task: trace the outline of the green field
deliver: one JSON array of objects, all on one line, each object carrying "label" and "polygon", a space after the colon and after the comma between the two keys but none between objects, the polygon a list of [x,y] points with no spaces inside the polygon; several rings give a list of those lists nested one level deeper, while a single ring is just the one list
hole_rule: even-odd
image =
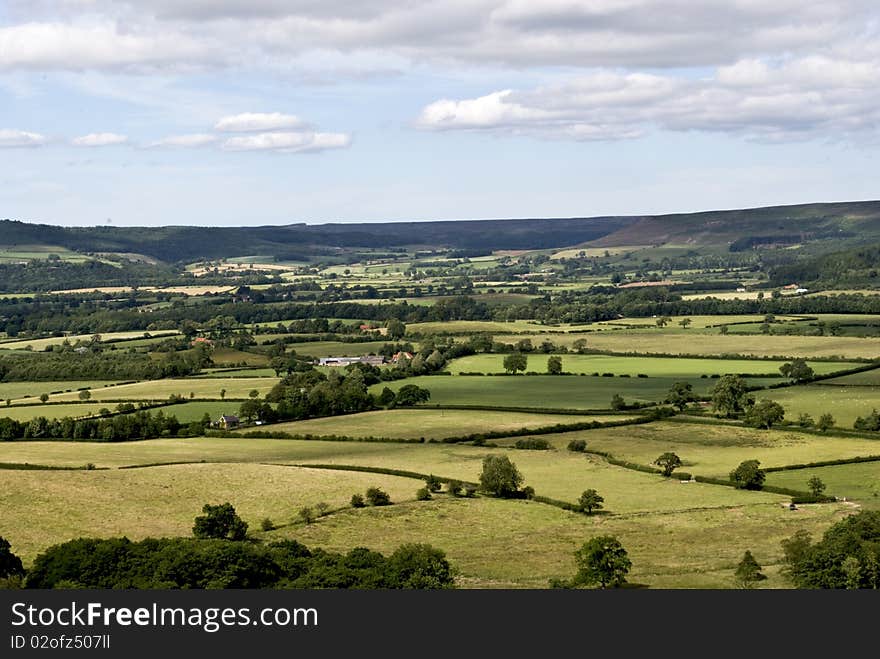
[{"label": "green field", "polygon": [[822,381],[823,386],[833,385],[848,386],[880,386],[880,369],[874,369],[869,371],[865,371]]},{"label": "green field", "polygon": [[30,562],[41,549],[77,537],[107,537],[124,535],[132,539],[151,537],[191,535],[193,518],[201,513],[202,504],[230,501],[252,530],[258,531],[261,519],[269,516],[277,525],[294,523],[300,507],[325,502],[335,509],[348,505],[351,495],[372,486],[380,487],[389,493],[393,501],[413,500],[419,481],[391,476],[252,464],[192,464],[127,470],[89,471],[20,471],[0,470],[0,509],[2,513],[3,536],[10,541],[24,560]]},{"label": "green field", "polygon": [[856,500],[862,508],[875,510],[880,509],[880,462],[871,462],[775,472],[768,473],[766,482],[770,485],[802,489],[806,489],[808,480],[814,476],[819,477],[827,487],[824,493],[841,498],[845,497],[848,501]]},{"label": "green field", "polygon": [[588,325],[543,325],[534,321],[518,320],[506,322],[484,321],[457,321],[413,323],[407,325],[407,334],[459,334],[491,332],[496,333],[519,332],[574,332],[592,327]]},{"label": "green field", "polygon": [[[126,400],[164,400],[175,394],[188,398],[192,392],[196,398],[212,398],[221,399],[221,390],[225,390],[225,399],[247,398],[250,391],[255,389],[264,396],[280,379],[265,377],[256,378],[181,378],[147,381],[91,390],[91,399],[101,401]],[[77,400],[79,394],[75,393],[60,394],[53,400]]]},{"label": "green field", "polygon": [[[629,326],[640,326],[656,328],[655,331],[665,331],[680,327],[680,322],[686,318],[691,321],[688,331],[695,329],[704,329],[710,327],[717,327],[724,324],[753,322],[762,323],[765,315],[750,314],[752,315],[704,315],[670,316],[670,320],[663,330],[656,325],[657,317],[630,317],[607,321],[599,321],[596,325]],[[800,316],[776,316],[776,320],[797,320],[803,318]]]},{"label": "green field", "polygon": [[[100,467],[182,460],[229,463],[182,465],[131,470],[60,472],[0,471],[0,509],[3,513],[4,534],[27,562],[47,545],[79,535],[144,537],[188,534],[202,503],[229,500],[254,530],[266,515],[279,524],[291,524],[300,506],[326,501],[334,508],[345,506],[352,493],[378,484],[400,504],[383,509],[341,510],[310,525],[293,524],[268,534],[270,538],[291,537],[312,546],[339,550],[361,545],[388,552],[404,541],[429,542],[444,549],[459,570],[461,587],[545,587],[548,579],[566,577],[573,572],[572,552],[590,535],[612,532],[622,540],[634,562],[630,580],[656,587],[699,588],[732,588],[732,571],[746,547],[754,553],[770,577],[764,587],[787,587],[775,568],[781,557],[779,541],[803,527],[817,535],[851,509],[844,505],[800,506],[796,514],[788,511],[781,496],[667,479],[614,467],[597,458],[563,451],[521,451],[457,445],[198,438],[110,444],[77,444],[57,442],[16,442],[4,444],[3,461],[74,465],[92,462]],[[534,502],[450,498],[441,494],[428,503],[411,501],[422,481],[355,472],[296,469],[251,463],[327,463],[389,467],[476,481],[483,456],[501,451],[510,456],[537,493],[573,501],[587,486],[600,490],[612,515],[588,517]],[[497,560],[516,546],[518,560]]]},{"label": "green field", "polygon": [[[654,330],[625,330],[621,329],[578,335],[555,335],[551,339],[555,344],[570,346],[579,338],[586,338],[588,348],[623,353],[664,354],[708,356],[729,355],[742,355],[762,357],[784,357],[859,359],[880,359],[880,343],[859,337],[744,335],[721,335],[717,333],[704,333],[697,330],[658,331]],[[495,335],[495,341],[513,343],[529,337],[536,346],[547,336]]]},{"label": "green field", "polygon": [[855,387],[836,386],[815,384],[817,385],[806,385],[762,392],[757,397],[774,399],[785,408],[787,419],[796,421],[800,413],[809,413],[816,421],[821,414],[831,413],[839,427],[850,428],[858,416],[868,416],[874,408],[880,409],[880,387],[863,386]]},{"label": "green field", "polygon": [[[396,392],[404,384],[415,384],[432,392],[429,404],[507,406],[560,409],[606,410],[610,408],[612,396],[617,392],[628,402],[659,402],[664,400],[674,382],[683,381],[691,383],[696,394],[706,394],[716,381],[710,378],[682,378],[656,377],[642,378],[579,376],[422,376],[394,382],[381,383],[371,387],[371,392],[378,395],[385,386]],[[750,382],[765,385],[777,381],[771,378],[759,378]]]},{"label": "green field", "polygon": [[[663,422],[581,432],[542,436],[561,451],[573,437],[587,440],[588,450],[608,452],[617,458],[650,466],[658,456],[667,451],[675,452],[683,461],[682,471],[698,475],[725,479],[744,460],[758,459],[763,467],[773,467],[863,456],[880,455],[880,441],[829,435],[825,436],[777,429],[767,431],[738,426],[729,426]],[[795,489],[806,490],[805,484]]]},{"label": "green field", "polygon": [[500,412],[476,410],[395,409],[282,423],[264,426],[259,430],[286,432],[297,436],[312,435],[341,435],[353,437],[382,437],[414,439],[435,439],[491,431],[509,431],[562,424],[597,421],[621,420],[627,418],[619,416],[585,416]]},{"label": "green field", "polygon": [[392,342],[391,338],[386,340],[357,343],[337,342],[332,341],[293,343],[288,346],[288,350],[295,350],[298,355],[314,357],[360,356],[370,354],[374,354],[385,345]]},{"label": "green field", "polygon": [[[50,401],[60,400],[62,392],[75,392],[79,389],[88,387],[94,390],[101,388],[115,385],[116,381],[102,381],[90,380],[80,381],[69,381],[0,382],[0,400],[12,399],[37,398],[43,393],[50,394]],[[76,399],[76,392],[72,398]],[[59,395],[54,395],[53,392]]]},{"label": "green field", "polygon": [[245,368],[237,370],[230,370],[227,368],[219,369],[205,369],[198,375],[192,377],[199,378],[209,378],[214,379],[218,378],[259,377],[276,377],[276,373],[274,369],[268,368]]},{"label": "green field", "polygon": [[[725,374],[764,374],[780,376],[779,368],[786,362],[767,360],[742,360],[624,357],[601,355],[562,354],[561,356],[563,371],[580,374],[601,373],[628,374],[632,376],[642,374],[652,377],[698,378],[702,375]],[[454,360],[445,368],[453,373],[468,372],[499,373],[504,372],[504,354],[479,354]],[[826,374],[853,368],[853,363],[837,362],[809,362],[816,374]],[[527,353],[529,371],[546,372],[548,355],[540,353]]]},{"label": "green field", "polygon": [[0,407],[0,418],[6,417],[21,421],[27,421],[42,416],[48,419],[71,417],[75,418],[96,415],[100,409],[111,406],[100,403],[80,403],[78,404],[64,404],[30,405],[6,407]]}]

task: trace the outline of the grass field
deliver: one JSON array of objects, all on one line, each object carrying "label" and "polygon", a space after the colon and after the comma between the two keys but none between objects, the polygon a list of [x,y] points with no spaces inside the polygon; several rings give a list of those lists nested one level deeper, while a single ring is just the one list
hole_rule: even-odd
[{"label": "grass field", "polygon": [[[670,332],[662,332],[651,330],[618,330],[589,333],[585,335],[557,335],[551,338],[554,343],[570,347],[577,338],[586,338],[589,348],[625,353],[664,354],[710,356],[738,354],[761,357],[802,357],[807,359],[818,357],[833,357],[845,359],[880,359],[880,343],[865,338],[849,337],[738,335],[721,335],[717,333],[702,333],[698,330],[681,330]],[[495,335],[495,341],[514,343],[524,338],[530,338],[537,345],[546,337],[538,335],[528,337],[520,335]]]},{"label": "grass field", "polygon": [[597,327],[590,325],[543,325],[534,321],[519,320],[506,322],[486,321],[458,321],[413,323],[407,325],[407,335],[414,334],[460,334],[490,332],[498,333],[513,332],[572,332]]},{"label": "grass field", "polygon": [[875,370],[866,371],[830,379],[822,381],[822,386],[834,385],[847,386],[880,386],[880,369],[873,369]]},{"label": "grass field", "polygon": [[[561,354],[563,371],[575,373],[610,373],[632,375],[643,374],[653,377],[699,377],[703,375],[738,373],[743,374],[769,374],[780,376],[779,368],[786,362],[767,360],[741,360],[623,357],[600,355]],[[505,356],[498,354],[479,354],[454,360],[445,368],[453,373],[468,372],[500,373],[504,371],[503,363]],[[817,374],[826,374],[852,368],[852,363],[810,362],[811,366]],[[548,355],[531,352],[528,356],[528,369],[545,373]]]},{"label": "grass field", "polygon": [[237,401],[196,401],[166,406],[161,408],[166,415],[174,415],[181,423],[188,423],[201,420],[206,412],[214,422],[222,415],[237,415],[241,403]]},{"label": "grass field", "polygon": [[73,399],[76,400],[76,391],[81,388],[89,387],[94,390],[115,385],[116,381],[102,381],[90,380],[76,381],[39,381],[17,382],[0,382],[0,400],[10,399],[14,400],[26,398],[38,398],[43,393],[50,394],[49,401],[60,400],[62,392],[74,392]]},{"label": "grass field", "polygon": [[[221,399],[221,390],[225,390],[225,399],[247,398],[251,390],[255,389],[263,396],[280,380],[278,378],[256,377],[258,378],[181,378],[147,381],[91,390],[91,400],[102,401],[125,400],[164,400],[174,394],[189,398],[192,392],[196,398],[212,398]],[[78,392],[58,394],[54,400],[77,400]]]},{"label": "grass field", "polygon": [[[563,451],[522,451],[439,444],[384,444],[349,442],[201,438],[109,444],[15,442],[4,445],[3,461],[75,465],[93,462],[100,467],[174,460],[223,461],[227,464],[190,464],[131,470],[60,472],[0,471],[0,523],[16,551],[29,563],[39,550],[55,542],[83,535],[140,537],[187,534],[203,503],[230,501],[253,530],[264,516],[280,524],[292,524],[300,506],[325,501],[333,507],[345,507],[352,493],[375,485],[387,490],[398,504],[387,508],[344,509],[308,525],[293,524],[261,536],[295,538],[307,544],[338,551],[364,545],[388,553],[404,542],[429,542],[444,549],[457,568],[461,587],[546,587],[548,579],[569,577],[574,571],[572,553],[589,536],[610,533],[619,536],[634,563],[629,581],[657,587],[696,588],[731,588],[733,571],[744,550],[751,549],[770,577],[763,587],[787,587],[775,568],[782,555],[778,542],[803,527],[817,535],[851,509],[845,505],[801,506],[794,514],[782,505],[785,497],[679,481],[613,467],[602,460]],[[254,462],[308,462],[391,467],[475,481],[485,454],[507,453],[538,493],[574,501],[582,490],[592,486],[604,496],[609,515],[584,516],[534,502],[450,498],[440,494],[431,502],[413,502],[420,481],[365,473],[264,466]]]},{"label": "grass field", "polygon": [[[684,463],[680,470],[698,475],[725,479],[743,460],[758,459],[763,467],[773,467],[853,457],[880,455],[880,441],[829,435],[825,436],[775,429],[767,431],[742,427],[666,422],[543,436],[561,451],[573,437],[587,440],[588,450],[609,452],[617,458],[650,466],[658,456],[667,451],[675,452]],[[805,480],[796,489],[806,490]]]},{"label": "grass field", "polygon": [[209,378],[213,379],[220,378],[253,377],[276,377],[276,372],[270,368],[245,368],[238,370],[231,370],[224,368],[215,370],[211,369],[206,369],[194,378]]},{"label": "grass field", "polygon": [[426,438],[435,439],[491,431],[508,431],[552,425],[594,421],[622,420],[627,417],[603,417],[583,416],[460,410],[395,409],[274,424],[262,427],[263,431],[282,431],[297,435],[342,435],[356,437]]},{"label": "grass field", "polygon": [[28,421],[37,417],[42,416],[48,419],[68,417],[74,418],[95,415],[101,409],[110,406],[100,403],[78,403],[80,404],[38,405],[15,406],[9,407],[0,407],[0,418],[6,417],[21,421]]},{"label": "grass field", "polygon": [[814,476],[819,477],[827,487],[825,493],[859,503],[862,508],[876,510],[880,509],[880,462],[872,462],[777,472],[772,472],[767,475],[767,484],[782,487],[805,488],[808,480]]},{"label": "grass field", "polygon": [[[386,385],[395,392],[405,384],[415,384],[432,392],[429,404],[507,406],[564,409],[609,409],[612,396],[617,392],[628,402],[656,402],[664,400],[672,385],[679,381],[690,382],[697,394],[705,394],[715,382],[715,379],[669,377],[634,378],[582,376],[521,376],[422,376],[394,382],[381,383],[371,387],[371,392],[378,395]],[[767,384],[774,382],[773,378],[760,378],[749,382]]]},{"label": "grass field", "polygon": [[227,347],[215,347],[211,353],[211,358],[217,366],[232,363],[245,363],[249,366],[266,366],[270,359],[265,355],[237,350]]},{"label": "grass field", "polygon": [[[608,321],[600,321],[595,325],[632,326],[640,326],[655,328],[659,332],[678,327],[681,320],[686,318],[692,321],[687,331],[695,329],[704,329],[708,327],[716,327],[724,324],[752,322],[763,322],[764,315],[750,314],[752,315],[704,315],[682,316],[671,316],[668,325],[664,328],[659,328],[656,324],[656,317],[631,317]],[[799,319],[799,316],[777,316],[777,320],[792,320]]]},{"label": "grass field", "polygon": [[865,386],[861,387],[852,387],[821,385],[806,385],[759,393],[757,397],[774,399],[785,408],[787,420],[797,420],[799,413],[809,413],[815,420],[822,414],[830,412],[840,427],[850,428],[858,416],[868,416],[874,408],[880,409],[880,387]]},{"label": "grass field", "polygon": [[372,486],[382,487],[394,501],[412,500],[421,482],[392,476],[252,464],[196,464],[164,466],[130,470],[45,472],[0,470],[0,527],[17,552],[27,563],[41,550],[53,544],[79,537],[111,537],[124,535],[132,539],[162,536],[190,536],[194,520],[205,503],[231,502],[253,531],[258,531],[261,520],[267,516],[277,524],[295,523],[300,507],[326,502],[334,509],[348,505],[351,495]]},{"label": "grass field", "polygon": [[[72,344],[78,341],[90,341],[93,335],[89,334],[78,335],[9,341],[0,343],[0,349],[23,349],[29,346],[35,351],[41,351],[51,345],[60,345],[66,340]],[[142,339],[146,333],[151,337],[165,337],[180,334],[175,330],[163,330],[151,332],[136,331],[100,333],[101,342],[116,341],[125,341],[129,339]]]},{"label": "grass field", "polygon": [[780,541],[803,527],[817,536],[852,509],[843,505],[803,506],[793,513],[775,504],[760,504],[681,512],[612,517],[579,515],[531,502],[484,499],[438,499],[434,501],[344,512],[320,520],[318,524],[273,532],[270,537],[292,537],[306,544],[338,551],[366,545],[388,554],[403,542],[428,542],[445,550],[450,561],[459,569],[458,584],[465,588],[546,588],[550,578],[570,578],[576,571],[573,554],[589,537],[608,534],[618,536],[633,563],[628,582],[656,588],[734,588],[733,573],[745,550],[750,549],[768,576],[761,588],[790,588],[778,570],[782,556]]},{"label": "grass field", "polygon": [[306,342],[289,344],[288,349],[293,350],[299,355],[315,357],[360,356],[375,353],[392,340],[387,340],[356,343],[325,341],[327,342]]}]

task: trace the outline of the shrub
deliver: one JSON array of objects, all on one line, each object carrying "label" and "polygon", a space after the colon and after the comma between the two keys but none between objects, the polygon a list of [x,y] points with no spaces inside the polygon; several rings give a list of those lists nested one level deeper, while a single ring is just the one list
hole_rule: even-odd
[{"label": "shrub", "polygon": [[416,500],[421,501],[431,500],[432,497],[427,487],[422,487],[417,490],[416,495]]},{"label": "shrub", "polygon": [[515,442],[515,449],[534,450],[549,450],[551,447],[550,443],[546,440],[539,438],[523,438],[525,439],[520,439]]},{"label": "shrub", "polygon": [[261,529],[266,532],[274,530],[276,528],[272,520],[267,517],[262,520],[261,525]]},{"label": "shrub", "polygon": [[364,497],[360,494],[354,493],[351,498],[350,505],[354,508],[362,508],[366,506],[365,502]]},{"label": "shrub", "polygon": [[573,452],[585,452],[587,445],[587,441],[580,439],[576,439],[570,441],[566,449]]},{"label": "shrub", "polygon": [[371,487],[366,490],[365,497],[367,502],[372,506],[380,506],[389,505],[392,503],[389,495],[382,490],[376,487]]},{"label": "shrub", "polygon": [[460,496],[462,492],[463,486],[462,481],[454,480],[450,480],[447,484],[447,493],[453,496]]}]

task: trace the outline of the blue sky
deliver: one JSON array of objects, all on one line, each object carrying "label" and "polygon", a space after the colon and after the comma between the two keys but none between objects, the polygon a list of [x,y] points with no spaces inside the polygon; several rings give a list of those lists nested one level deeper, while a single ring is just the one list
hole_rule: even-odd
[{"label": "blue sky", "polygon": [[309,0],[5,0],[0,17],[0,217],[65,225],[232,225],[663,213],[795,203],[880,198],[876,180],[880,110],[880,44],[876,3],[859,0],[825,3],[796,0],[541,0],[382,0],[368,4]]}]

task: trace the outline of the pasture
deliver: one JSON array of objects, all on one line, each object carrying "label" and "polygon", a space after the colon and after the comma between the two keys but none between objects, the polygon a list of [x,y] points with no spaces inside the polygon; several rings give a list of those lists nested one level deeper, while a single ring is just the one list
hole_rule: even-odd
[{"label": "pasture", "polygon": [[[689,382],[698,395],[705,395],[716,381],[710,378],[652,377],[646,378],[581,376],[519,375],[515,376],[421,376],[404,380],[373,385],[369,391],[378,395],[385,386],[396,392],[404,384],[414,384],[429,390],[432,395],[428,404],[506,406],[558,409],[610,410],[612,396],[619,393],[627,403],[637,402],[650,403],[664,400],[673,384],[679,381]],[[761,384],[774,382],[769,378],[760,378],[750,382]]]},{"label": "pasture", "polygon": [[[707,425],[676,422],[661,422],[648,424],[541,436],[562,451],[574,437],[587,441],[587,449],[611,453],[616,458],[650,466],[657,457],[667,451],[676,453],[684,463],[680,470],[697,475],[725,479],[744,460],[758,459],[763,468],[872,455],[880,455],[880,440],[835,436],[830,432],[823,436],[781,429],[761,430],[738,426]],[[806,490],[804,483],[794,489]]]},{"label": "pasture", "polygon": [[[192,392],[194,398],[227,399],[244,399],[248,397],[251,390],[257,390],[263,397],[280,378],[262,377],[236,378],[173,378],[127,384],[90,390],[91,400],[100,401],[144,400],[164,400],[175,394],[189,399]],[[78,399],[78,392],[58,394],[53,400],[73,401]]]},{"label": "pasture", "polygon": [[[66,392],[74,392],[72,400],[76,400],[76,391],[83,388],[95,390],[116,385],[117,381],[83,380],[73,380],[69,381],[38,381],[16,382],[0,382],[0,400],[14,400],[32,398],[38,399],[43,392],[50,395],[49,401],[61,400],[60,395]],[[28,400],[27,402],[37,402]]]},{"label": "pasture", "polygon": [[[141,537],[188,534],[202,503],[231,501],[256,535],[270,539],[294,538],[308,545],[339,551],[362,545],[387,553],[403,542],[428,542],[444,549],[460,571],[461,587],[546,587],[548,579],[568,577],[574,572],[572,552],[589,536],[610,533],[619,536],[634,563],[629,581],[657,587],[698,588],[732,588],[732,573],[745,548],[751,549],[770,577],[763,587],[787,587],[775,568],[781,557],[779,541],[803,527],[817,535],[851,509],[844,505],[801,506],[794,514],[782,505],[786,497],[669,479],[614,467],[598,457],[564,451],[527,451],[463,445],[200,438],[153,440],[116,444],[48,442],[15,442],[3,444],[3,461],[74,466],[92,462],[101,467],[189,460],[198,464],[68,472],[0,471],[0,521],[8,538],[27,563],[45,546],[81,535]],[[604,495],[607,514],[587,516],[530,501],[506,501],[484,498],[458,499],[442,494],[427,502],[412,501],[420,480],[357,472],[270,466],[262,463],[329,463],[402,469],[473,481],[479,474],[484,455],[506,453],[538,493],[572,502],[589,486]],[[388,491],[396,506],[356,510],[346,507],[351,494],[375,485]],[[307,526],[295,521],[299,507],[325,501],[337,511]],[[264,516],[283,526],[267,534],[257,529]],[[589,443],[596,433],[611,434],[614,428],[585,432]],[[643,429],[634,425],[619,431]]]},{"label": "pasture", "polygon": [[333,510],[347,506],[352,494],[373,486],[381,487],[397,502],[414,499],[420,481],[384,475],[253,464],[189,464],[122,470],[61,471],[24,471],[0,470],[0,523],[4,534],[25,561],[31,561],[39,551],[53,544],[84,536],[103,537],[126,536],[132,539],[151,537],[191,535],[193,522],[204,504],[231,501],[252,531],[259,531],[261,519],[268,517],[281,526],[296,523],[299,509],[325,501]]},{"label": "pasture", "polygon": [[50,419],[69,417],[76,418],[97,415],[101,409],[109,406],[99,403],[77,403],[75,404],[21,405],[9,407],[0,407],[0,418],[6,417],[19,421],[27,421],[41,416]]},{"label": "pasture", "polygon": [[820,478],[827,487],[825,493],[852,501],[856,500],[862,508],[875,510],[880,509],[880,462],[871,462],[774,472],[767,474],[767,483],[774,486],[807,489],[807,481],[814,476]]},{"label": "pasture", "polygon": [[[681,330],[670,332],[655,330],[622,330],[593,332],[584,336],[572,335],[556,335],[551,339],[555,343],[569,347],[579,338],[586,338],[588,348],[620,353],[663,354],[705,356],[734,355],[789,358],[880,359],[880,343],[857,337],[759,335],[722,335],[718,333],[704,333],[697,330]],[[528,337],[521,335],[497,335],[493,338],[498,342],[515,343],[524,338],[530,338],[537,346],[546,336],[536,335]]]},{"label": "pasture", "polygon": [[365,342],[345,342],[327,341],[292,343],[288,345],[288,350],[295,350],[298,355],[313,357],[361,356],[375,353],[392,340],[387,338],[386,340]]},{"label": "pasture", "polygon": [[[738,360],[641,357],[627,357],[603,355],[562,354],[561,358],[563,371],[579,374],[601,373],[628,374],[634,377],[641,373],[650,377],[663,377],[698,378],[702,375],[755,374],[781,376],[779,369],[785,362],[770,360]],[[481,354],[456,359],[445,368],[453,373],[468,372],[499,373],[504,372],[504,354]],[[826,374],[853,368],[853,364],[840,362],[810,362],[809,364],[817,374]],[[545,373],[549,355],[541,353],[527,353],[528,365],[527,370]]]},{"label": "pasture", "polygon": [[[8,341],[0,343],[0,349],[14,350],[19,349],[27,349],[29,345],[33,351],[42,351],[50,346],[61,345],[66,341],[74,345],[77,341],[90,342],[95,334],[80,334],[54,337]],[[137,331],[98,333],[100,342],[104,343],[136,339],[174,336],[180,333],[176,330],[159,330],[151,332]]]},{"label": "pasture", "polygon": [[338,435],[353,437],[382,437],[408,439],[436,439],[492,431],[502,432],[562,424],[596,421],[623,420],[627,417],[606,417],[501,412],[478,410],[395,409],[280,423],[264,426],[259,430],[270,432],[286,432],[296,436],[313,435],[321,436]]},{"label": "pasture", "polygon": [[756,397],[773,399],[783,406],[786,412],[786,419],[796,421],[800,413],[811,414],[816,421],[821,414],[831,413],[839,427],[850,428],[858,416],[864,417],[870,414],[874,408],[880,409],[880,387],[864,386],[854,387],[813,384],[756,393]]}]

